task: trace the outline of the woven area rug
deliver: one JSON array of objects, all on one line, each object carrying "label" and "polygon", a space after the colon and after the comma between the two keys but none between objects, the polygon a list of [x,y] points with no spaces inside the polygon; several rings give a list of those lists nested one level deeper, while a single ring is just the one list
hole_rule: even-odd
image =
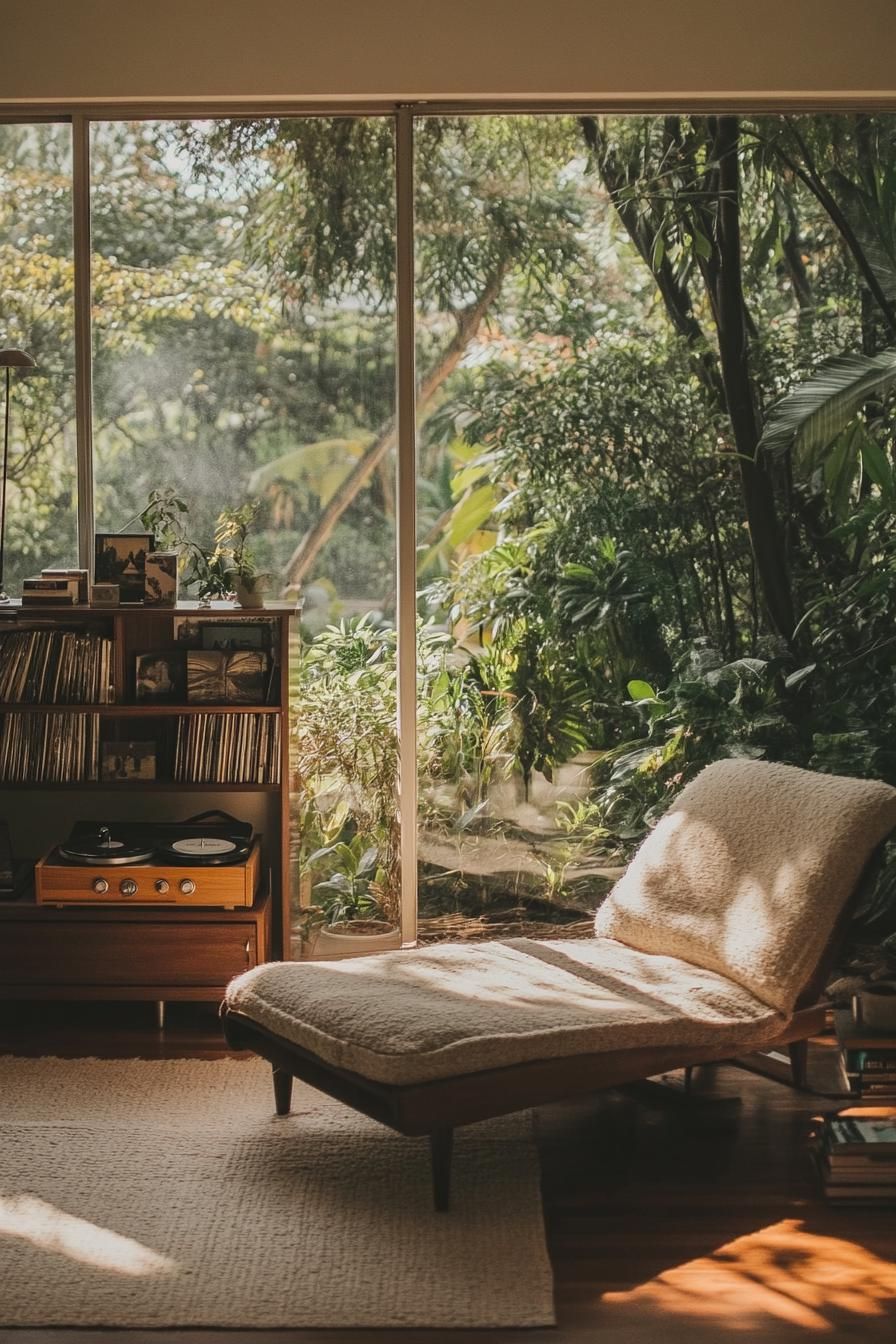
[{"label": "woven area rug", "polygon": [[552,1278],[544,1238],[537,1162],[530,1117],[513,1117],[457,1131],[451,1213],[432,1211],[427,1141],[404,1139],[297,1082],[290,1117],[274,1116],[269,1067],[261,1061],[0,1059],[0,1326],[221,1327],[477,1327],[533,1326],[553,1323]]}]

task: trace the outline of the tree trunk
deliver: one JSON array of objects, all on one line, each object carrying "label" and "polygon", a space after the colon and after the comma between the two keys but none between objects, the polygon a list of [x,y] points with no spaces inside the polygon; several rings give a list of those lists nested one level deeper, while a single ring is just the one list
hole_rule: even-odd
[{"label": "tree trunk", "polygon": [[[297,587],[307,576],[318,555],[331,536],[339,520],[375,470],[397,443],[397,427],[391,419],[382,429],[330,500],[312,529],[305,535],[288,562],[286,573],[287,587]],[[417,414],[420,418],[437,392],[457,366],[468,345],[476,334],[485,316],[497,298],[506,272],[506,263],[492,277],[479,298],[459,314],[456,332],[438,361],[420,381],[417,400]]]},{"label": "tree trunk", "polygon": [[718,232],[719,266],[714,308],[717,314],[721,369],[729,414],[732,424],[751,543],[765,603],[772,626],[789,644],[792,640],[796,622],[785,551],[778,522],[772,484],[763,462],[756,459],[761,427],[748,361],[747,330],[741,268],[739,184],[739,128],[736,116],[718,117],[713,156],[719,167]]}]

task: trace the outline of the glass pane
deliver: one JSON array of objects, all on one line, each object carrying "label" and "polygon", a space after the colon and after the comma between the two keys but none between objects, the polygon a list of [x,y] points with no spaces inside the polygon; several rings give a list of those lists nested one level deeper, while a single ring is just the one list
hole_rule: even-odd
[{"label": "glass pane", "polygon": [[[175,520],[190,542],[209,549],[222,511],[258,505],[247,543],[274,596],[289,588],[303,595],[302,644],[294,683],[296,775],[296,953],[303,922],[297,901],[318,903],[329,921],[394,918],[398,891],[394,689],[395,532],[393,131],[391,119],[306,118],[96,124],[92,144],[95,341],[94,392],[97,527],[114,531],[133,524],[153,490],[171,488],[189,511]],[[192,551],[183,573],[198,592]],[[320,953],[328,939],[311,926]]]},{"label": "glass pane", "polygon": [[[892,615],[896,609],[894,423],[896,121],[891,115],[776,117],[592,117],[421,118],[417,124],[416,237],[419,332],[420,696],[419,777],[420,929],[423,939],[591,927],[591,916],[610,882],[687,782],[709,762],[730,756],[896,780]],[[876,910],[878,940],[896,935],[892,866]]]},{"label": "glass pane", "polygon": [[44,568],[77,565],[77,472],[75,426],[72,227],[71,134],[68,125],[0,125],[0,347],[24,349],[37,363],[25,376],[13,368],[10,375],[10,414],[4,584],[11,597],[20,594],[22,580]]},{"label": "glass pane", "polygon": [[575,884],[597,860],[574,815],[586,795],[594,742],[577,739],[554,770],[539,754],[544,738],[558,732],[564,712],[546,701],[551,661],[541,607],[550,608],[556,594],[528,589],[526,528],[531,501],[514,511],[513,497],[523,483],[500,465],[501,408],[516,398],[536,371],[563,362],[604,293],[599,260],[609,245],[605,215],[572,117],[421,118],[416,124],[416,238],[418,342],[418,470],[420,631],[419,648],[419,928],[421,939],[497,936],[588,925],[588,902],[576,899]]}]

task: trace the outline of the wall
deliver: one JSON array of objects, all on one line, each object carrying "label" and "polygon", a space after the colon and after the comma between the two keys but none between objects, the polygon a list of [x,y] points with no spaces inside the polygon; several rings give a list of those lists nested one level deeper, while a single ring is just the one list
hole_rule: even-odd
[{"label": "wall", "polygon": [[6,0],[0,34],[0,104],[144,99],[345,98],[376,100],[543,98],[590,98],[610,103],[624,95],[658,99],[803,95],[829,100],[885,97],[896,93],[896,2],[882,0],[588,0],[142,0]]}]

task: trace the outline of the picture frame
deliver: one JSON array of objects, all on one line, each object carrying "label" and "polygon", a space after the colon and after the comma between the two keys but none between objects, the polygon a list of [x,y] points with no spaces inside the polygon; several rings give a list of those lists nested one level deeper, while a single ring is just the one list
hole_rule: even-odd
[{"label": "picture frame", "polygon": [[92,585],[90,589],[90,605],[97,607],[114,607],[119,605],[120,599],[119,584],[102,582]]},{"label": "picture frame", "polygon": [[108,740],[101,743],[101,780],[106,781],[152,781],[156,779],[157,761],[157,750],[155,741],[137,740]]},{"label": "picture frame", "polygon": [[240,649],[227,652],[216,649],[189,650],[186,655],[187,701],[191,704],[227,704],[260,705],[266,702],[270,672],[270,657],[266,650],[254,649]]},{"label": "picture frame", "polygon": [[94,584],[115,583],[119,585],[121,605],[142,605],[144,601],[146,573],[146,554],[154,549],[154,536],[148,533],[107,533],[97,532],[95,536]]},{"label": "picture frame", "polygon": [[173,637],[178,646],[186,648],[200,648],[202,623],[200,619],[193,616],[176,616],[173,622]]},{"label": "picture frame", "polygon": [[267,621],[225,621],[215,622],[202,622],[200,629],[200,647],[204,650],[213,650],[227,652],[242,650],[268,650],[271,646],[272,638],[271,623]]},{"label": "picture frame", "polygon": [[144,601],[146,606],[171,608],[176,606],[178,595],[178,555],[176,551],[158,551],[150,550],[145,557],[145,578]]},{"label": "picture frame", "polygon": [[186,651],[165,649],[161,651],[149,651],[135,655],[135,696],[137,703],[157,703],[184,704],[186,700]]}]

